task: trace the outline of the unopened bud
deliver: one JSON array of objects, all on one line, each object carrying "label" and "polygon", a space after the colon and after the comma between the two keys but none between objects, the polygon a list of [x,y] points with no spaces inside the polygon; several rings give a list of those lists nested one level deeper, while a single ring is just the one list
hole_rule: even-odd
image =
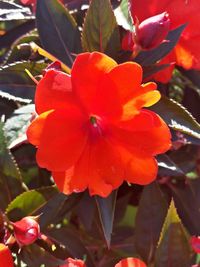
[{"label": "unopened bud", "polygon": [[149,18],[140,23],[137,21],[135,25],[135,31],[133,32],[128,32],[125,36],[122,41],[122,49],[127,50],[133,51],[136,50],[149,50],[154,48],[161,44],[162,42],[166,41],[165,39],[169,31],[170,27],[170,21],[169,16],[167,12],[165,12],[158,15]]},{"label": "unopened bud", "polygon": [[1,243],[0,244],[0,267],[13,267],[14,265],[11,252],[7,246]]},{"label": "unopened bud", "polygon": [[136,28],[135,35],[135,40],[138,45],[144,50],[152,49],[161,44],[165,39],[169,31],[170,25],[170,21],[168,12],[164,12],[160,14],[149,18],[140,23]]},{"label": "unopened bud", "polygon": [[53,62],[46,67],[43,71],[42,73],[43,75],[44,76],[48,70],[56,70],[61,71],[62,70],[61,63],[59,61],[55,61]]},{"label": "unopened bud", "polygon": [[84,261],[77,259],[68,258],[66,261],[66,264],[59,266],[60,267],[86,267],[85,263],[84,262]]},{"label": "unopened bud", "polygon": [[37,221],[37,217],[27,216],[29,217],[25,217],[19,221],[12,223],[14,230],[14,235],[16,239],[16,240],[20,246],[27,245],[34,243],[40,236],[40,229],[39,225]]},{"label": "unopened bud", "polygon": [[193,236],[192,236],[190,240],[191,245],[193,249],[196,253],[200,253],[200,237],[198,236],[199,237]]}]

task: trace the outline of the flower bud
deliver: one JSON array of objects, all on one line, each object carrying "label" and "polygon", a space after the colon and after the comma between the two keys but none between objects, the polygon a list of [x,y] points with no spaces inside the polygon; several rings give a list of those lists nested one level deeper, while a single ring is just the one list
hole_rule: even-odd
[{"label": "flower bud", "polygon": [[68,258],[67,260],[66,258],[66,264],[59,266],[62,267],[86,267],[85,263],[84,262],[84,261],[77,259]]},{"label": "flower bud", "polygon": [[193,249],[196,253],[200,253],[200,237],[198,237],[192,236],[190,240],[191,245]]},{"label": "flower bud", "polygon": [[11,252],[7,246],[1,243],[0,244],[0,267],[12,267],[14,266]]},{"label": "flower bud", "polygon": [[38,223],[36,220],[37,217],[35,217],[27,216],[29,217],[25,217],[19,221],[12,223],[14,229],[14,233],[16,240],[20,246],[27,245],[34,243],[40,236],[40,228]]},{"label": "flower bud", "polygon": [[123,259],[114,266],[116,267],[130,267],[128,266],[132,267],[134,266],[137,267],[135,266],[142,267],[147,267],[145,263],[139,259],[137,258],[130,257],[128,258]]},{"label": "flower bud", "polygon": [[35,4],[36,0],[20,0],[22,4],[27,5]]},{"label": "flower bud", "polygon": [[170,21],[168,12],[164,12],[160,14],[149,18],[140,23],[137,27],[136,25],[135,38],[136,44],[138,45],[144,50],[152,49],[161,44],[165,39],[169,31],[170,25]]}]

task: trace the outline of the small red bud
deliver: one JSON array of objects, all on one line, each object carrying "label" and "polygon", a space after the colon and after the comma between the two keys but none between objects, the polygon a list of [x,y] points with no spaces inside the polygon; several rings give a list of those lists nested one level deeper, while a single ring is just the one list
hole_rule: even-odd
[{"label": "small red bud", "polygon": [[135,35],[136,33],[135,39],[136,43],[144,50],[153,49],[164,41],[169,31],[170,25],[170,21],[168,12],[164,12],[160,14],[149,18],[140,23],[137,27],[136,25],[136,30]]},{"label": "small red bud", "polygon": [[165,12],[158,15],[148,18],[139,24],[138,20],[135,24],[135,31],[133,32],[128,32],[124,37],[122,41],[122,49],[127,50],[133,51],[144,50],[149,50],[154,48],[159,45],[163,42],[166,41],[165,39],[169,31],[170,25],[170,21],[169,16],[167,12]]},{"label": "small red bud", "polygon": [[60,267],[86,267],[85,263],[84,262],[84,261],[77,259],[68,258],[67,260],[66,258],[66,264],[59,266]]},{"label": "small red bud", "polygon": [[22,4],[27,5],[35,4],[36,0],[20,0]]},{"label": "small red bud", "polygon": [[33,243],[39,238],[40,234],[40,229],[39,225],[37,221],[37,217],[33,217],[29,216],[27,217],[25,217],[19,221],[12,223],[14,229],[14,233],[16,240],[20,246],[32,244]]},{"label": "small red bud", "polygon": [[56,70],[61,71],[62,70],[61,65],[62,64],[58,61],[55,61],[53,62],[46,67],[43,71],[42,73],[44,77],[44,75],[45,75],[47,71],[53,69],[51,70]]},{"label": "small red bud", "polygon": [[0,244],[0,267],[13,267],[14,265],[11,252],[7,246],[1,243]]},{"label": "small red bud", "polygon": [[191,245],[193,249],[196,253],[200,253],[200,237],[192,236],[190,240]]}]

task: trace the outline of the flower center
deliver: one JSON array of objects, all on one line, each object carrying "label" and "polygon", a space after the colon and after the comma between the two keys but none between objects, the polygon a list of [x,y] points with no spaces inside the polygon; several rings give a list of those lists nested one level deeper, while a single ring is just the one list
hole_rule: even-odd
[{"label": "flower center", "polygon": [[97,118],[95,116],[91,116],[90,119],[90,123],[95,127],[99,126],[98,125],[97,122]]},{"label": "flower center", "polygon": [[94,139],[95,136],[95,138],[101,136],[102,134],[102,123],[100,118],[96,116],[92,115],[91,115],[89,119],[91,127],[90,130],[91,128],[91,133]]}]

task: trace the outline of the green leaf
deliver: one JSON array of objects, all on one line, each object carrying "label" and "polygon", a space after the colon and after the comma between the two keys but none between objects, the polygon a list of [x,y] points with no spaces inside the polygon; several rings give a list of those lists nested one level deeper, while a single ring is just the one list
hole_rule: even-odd
[{"label": "green leaf", "polygon": [[168,184],[168,185],[171,190],[172,195],[180,217],[185,226],[190,234],[193,235],[200,235],[200,182],[200,178],[197,179],[188,181],[189,182],[185,183],[181,186],[177,186],[173,184]]},{"label": "green leaf", "polygon": [[31,99],[26,99],[19,97],[14,96],[8,93],[4,92],[0,90],[0,98],[5,99],[9,101],[12,101],[18,103],[25,104],[29,104],[31,101]]},{"label": "green leaf", "polygon": [[31,55],[32,51],[30,46],[28,45],[32,42],[37,43],[39,43],[39,38],[38,34],[36,30],[32,30],[32,31],[23,35],[15,41],[12,45],[10,49],[5,57],[4,62],[7,64],[18,61],[27,60],[31,57]]},{"label": "green leaf", "polygon": [[191,248],[189,242],[188,236],[185,230],[177,213],[176,209],[174,205],[174,201],[172,200],[165,220],[160,237],[158,245],[156,252],[155,267],[166,267],[171,266],[182,267],[186,267],[190,266],[191,254]]},{"label": "green leaf", "polygon": [[111,56],[115,56],[118,52],[120,48],[119,32],[115,17],[109,0],[92,0],[86,15],[83,27],[82,40],[82,46],[84,51],[90,51],[88,52],[97,51],[103,52]]},{"label": "green leaf", "polygon": [[43,63],[39,63],[22,61],[23,62],[17,62],[6,65],[2,67],[0,67],[0,77],[1,75],[0,84],[0,90],[13,96],[22,98],[23,99],[33,99],[35,91],[35,85],[25,71],[25,68],[29,70],[33,76],[41,75],[43,69],[45,69],[47,65]]},{"label": "green leaf", "polygon": [[134,60],[143,66],[147,66],[151,65],[155,63],[170,53],[170,51],[174,48],[178,41],[182,33],[186,26],[185,24],[184,24],[173,30],[169,32],[169,33],[166,38],[167,42],[163,42],[161,45],[154,49],[148,51],[144,51],[139,54]]},{"label": "green leaf", "polygon": [[172,129],[173,129],[200,139],[200,126],[190,113],[181,105],[175,101],[164,96],[162,96],[161,100],[153,106],[150,109],[154,111],[159,114]]},{"label": "green leaf", "polygon": [[44,48],[45,49],[64,63],[71,67],[73,61],[72,53],[80,53],[80,35],[77,24],[74,19],[70,14],[68,10],[57,0],[45,0],[37,2],[37,7],[36,18],[37,26],[41,42]]},{"label": "green leaf", "polygon": [[96,199],[97,206],[101,223],[104,235],[108,248],[110,247],[112,231],[113,229],[113,225],[115,209],[117,193],[117,191],[113,191],[107,198],[103,198],[98,196],[95,197]]},{"label": "green leaf", "polygon": [[31,13],[29,8],[23,7],[14,3],[13,3],[6,1],[1,1],[0,4],[0,21],[9,21],[18,20],[33,19],[33,17],[32,13]]},{"label": "green leaf", "polygon": [[148,264],[151,263],[154,258],[155,251],[164,220],[167,213],[168,207],[168,201],[157,182],[153,182],[153,183],[144,187],[141,198],[139,204],[138,211],[136,215],[135,232],[135,243],[136,249],[139,254]]},{"label": "green leaf", "polygon": [[33,84],[32,80],[30,78],[25,71],[25,69],[28,69],[31,73],[33,76],[40,75],[41,75],[41,72],[46,68],[47,64],[34,62],[26,61],[18,61],[20,62],[16,62],[0,67],[0,72],[1,78],[0,83],[1,87],[5,84],[13,84],[13,83],[17,84],[21,83],[22,84]]},{"label": "green leaf", "polygon": [[57,190],[55,186],[48,186],[50,187],[46,187],[28,191],[21,194],[14,199],[8,206],[6,210],[6,212],[10,220],[15,221],[16,221],[26,216],[38,215],[41,213],[41,209],[47,202],[50,199],[57,194],[58,194]]},{"label": "green leaf", "polygon": [[62,221],[64,216],[77,205],[80,200],[81,196],[81,194],[72,194],[68,196],[62,193],[58,193],[50,199],[48,201],[38,212],[43,214],[40,217],[40,226],[42,230],[46,228],[50,223],[56,223]]},{"label": "green leaf", "polygon": [[3,211],[7,206],[16,196],[24,191],[22,184],[22,179],[17,165],[14,158],[11,153],[7,147],[7,141],[5,137],[3,128],[4,124],[0,121],[0,207]]},{"label": "green leaf", "polygon": [[159,154],[156,158],[158,162],[159,170],[159,175],[164,176],[183,176],[184,174],[184,172],[172,161],[168,155],[164,154],[160,155]]},{"label": "green leaf", "polygon": [[122,26],[125,30],[133,31],[134,27],[133,22],[129,9],[129,1],[127,0],[122,0],[119,6],[115,9],[114,14],[115,14],[118,25]]},{"label": "green leaf", "polygon": [[25,246],[23,247],[19,255],[20,259],[28,265],[26,266],[33,267],[39,267],[43,266],[54,267],[65,263],[62,261],[64,260],[58,259],[52,255],[47,251],[43,248],[39,246],[36,244],[31,244],[33,245]]},{"label": "green leaf", "polygon": [[55,242],[60,245],[74,258],[76,258],[81,259],[86,258],[86,263],[88,267],[93,267],[94,265],[93,260],[89,252],[82,241],[79,236],[80,236],[79,232],[76,231],[69,227],[63,227],[59,229],[56,229],[56,228],[45,231],[45,234],[51,239]]},{"label": "green leaf", "polygon": [[7,137],[9,147],[14,141],[26,134],[26,131],[31,119],[32,115],[32,114],[35,110],[35,106],[34,104],[30,104],[15,110],[11,117],[5,122],[4,128],[6,137]]}]

